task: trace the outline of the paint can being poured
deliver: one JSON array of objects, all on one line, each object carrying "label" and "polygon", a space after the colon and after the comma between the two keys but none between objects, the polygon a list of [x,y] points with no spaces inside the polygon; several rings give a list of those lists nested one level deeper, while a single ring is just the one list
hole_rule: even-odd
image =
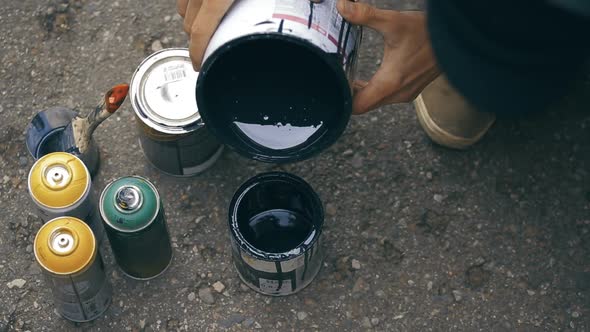
[{"label": "paint can being poured", "polygon": [[271,0],[236,0],[226,15],[209,43],[197,84],[197,99],[201,115],[209,130],[222,142],[247,157],[265,162],[280,163],[297,161],[310,158],[331,145],[338,139],[345,129],[352,111],[352,100],[350,82],[354,79],[357,56],[362,34],[361,28],[347,23],[339,14],[336,8],[337,0],[313,1]]},{"label": "paint can being poured", "polygon": [[240,277],[246,285],[258,292],[266,295],[281,296],[293,294],[310,284],[320,270],[324,255],[320,241],[324,218],[322,203],[312,187],[299,177],[286,173],[274,172],[257,175],[246,182],[236,192],[230,205],[229,217],[233,262]]}]

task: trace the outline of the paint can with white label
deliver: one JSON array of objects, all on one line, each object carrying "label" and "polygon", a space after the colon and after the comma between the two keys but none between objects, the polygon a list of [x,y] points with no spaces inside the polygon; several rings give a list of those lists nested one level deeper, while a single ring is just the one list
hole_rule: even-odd
[{"label": "paint can with white label", "polygon": [[245,284],[256,291],[266,295],[280,296],[293,294],[308,286],[318,273],[323,262],[324,252],[320,242],[324,218],[323,208],[320,199],[311,186],[302,179],[291,174],[279,172],[272,172],[258,175],[245,182],[236,192],[230,205],[229,216],[233,262],[240,277]]},{"label": "paint can with white label", "polygon": [[175,48],[161,50],[151,55],[142,62],[134,73],[130,86],[131,103],[135,113],[139,131],[140,145],[146,158],[151,164],[164,173],[175,176],[192,176],[201,173],[213,165],[218,160],[224,148],[209,132],[204,125],[197,107],[195,92],[198,73],[193,70],[187,49]]},{"label": "paint can with white label", "polygon": [[221,142],[247,157],[265,162],[282,163],[307,159],[327,148],[337,140],[346,128],[352,111],[351,84],[355,77],[357,60],[362,34],[361,27],[350,24],[338,13],[336,6],[337,0],[310,1],[305,0],[236,0],[225,16],[209,43],[198,79],[196,96],[201,114],[208,128]]}]

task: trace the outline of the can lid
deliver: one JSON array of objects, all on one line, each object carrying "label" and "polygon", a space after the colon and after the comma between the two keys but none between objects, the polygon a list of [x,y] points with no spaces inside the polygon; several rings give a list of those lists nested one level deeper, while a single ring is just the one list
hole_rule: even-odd
[{"label": "can lid", "polygon": [[82,199],[87,192],[90,184],[90,174],[82,161],[77,157],[71,154],[63,152],[55,152],[47,155],[39,159],[32,167],[28,178],[28,185],[31,196],[36,203],[49,208],[64,208],[72,205]]},{"label": "can lid", "polygon": [[114,181],[107,186],[102,193],[100,199],[100,212],[105,223],[110,227],[122,232],[135,232],[145,228],[151,224],[158,214],[160,203],[160,199],[156,189],[150,182],[140,177],[134,176],[132,177],[124,177]]},{"label": "can lid", "polygon": [[97,251],[96,240],[89,226],[79,219],[71,217],[61,217],[52,220],[42,226],[35,237],[34,244],[34,251],[37,262],[46,270],[51,273],[59,275],[68,275],[77,273],[83,271],[87,266],[93,262]]},{"label": "can lid", "polygon": [[174,48],[161,50],[151,55],[142,62],[136,70],[131,81],[131,98],[133,107],[140,120],[153,129],[163,132],[172,134],[192,131],[202,124],[194,94],[198,75],[194,70],[187,49]]}]

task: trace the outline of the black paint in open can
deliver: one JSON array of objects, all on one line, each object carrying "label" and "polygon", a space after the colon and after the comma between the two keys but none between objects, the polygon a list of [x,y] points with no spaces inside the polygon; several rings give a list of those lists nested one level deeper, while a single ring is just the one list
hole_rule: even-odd
[{"label": "black paint in open can", "polygon": [[235,193],[230,205],[229,216],[233,262],[240,277],[244,283],[256,291],[266,295],[283,296],[296,293],[311,283],[321,268],[324,256],[324,252],[320,242],[324,218],[323,208],[320,199],[311,186],[302,179],[291,174],[278,172],[259,174],[246,182]]}]

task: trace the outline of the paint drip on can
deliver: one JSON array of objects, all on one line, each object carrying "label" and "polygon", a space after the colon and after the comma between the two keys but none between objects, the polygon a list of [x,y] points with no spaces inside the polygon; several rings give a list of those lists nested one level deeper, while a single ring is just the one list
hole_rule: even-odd
[{"label": "paint drip on can", "polygon": [[76,218],[68,217],[61,217],[52,220],[42,226],[36,236],[34,243],[34,252],[36,260],[43,270],[47,284],[51,290],[56,310],[63,318],[76,322],[88,322],[101,316],[108,308],[112,299],[112,287],[106,276],[103,261],[97,249],[98,245],[92,231],[87,224]]},{"label": "paint drip on can", "polygon": [[123,273],[134,279],[145,280],[152,279],[164,273],[171,264],[173,255],[169,233],[164,214],[163,204],[155,186],[146,179],[136,176],[119,178],[106,186],[101,195],[99,205],[101,214],[114,256]]},{"label": "paint drip on can", "polygon": [[212,136],[204,125],[197,107],[195,92],[198,73],[193,70],[188,50],[180,48],[161,50],[151,55],[142,62],[134,73],[131,83],[131,98],[132,106],[135,112],[139,133],[141,148],[146,158],[151,164],[164,173],[175,176],[191,176],[199,174],[212,166],[222,154],[223,146]]},{"label": "paint drip on can", "polygon": [[94,233],[100,244],[104,236],[104,229],[95,204],[94,195],[91,189],[91,179],[90,174],[84,163],[77,157],[71,154],[63,152],[55,152],[46,155],[39,159],[31,168],[28,178],[28,187],[30,196],[35,204],[38,216],[45,222],[55,218],[65,216],[78,218],[88,224]]},{"label": "paint drip on can", "polygon": [[287,173],[273,172],[258,175],[245,182],[236,192],[230,205],[229,217],[233,262],[240,277],[244,283],[256,291],[266,295],[281,296],[293,294],[310,284],[320,270],[324,256],[321,240],[322,229],[324,218],[322,203],[312,187],[299,177]]}]

